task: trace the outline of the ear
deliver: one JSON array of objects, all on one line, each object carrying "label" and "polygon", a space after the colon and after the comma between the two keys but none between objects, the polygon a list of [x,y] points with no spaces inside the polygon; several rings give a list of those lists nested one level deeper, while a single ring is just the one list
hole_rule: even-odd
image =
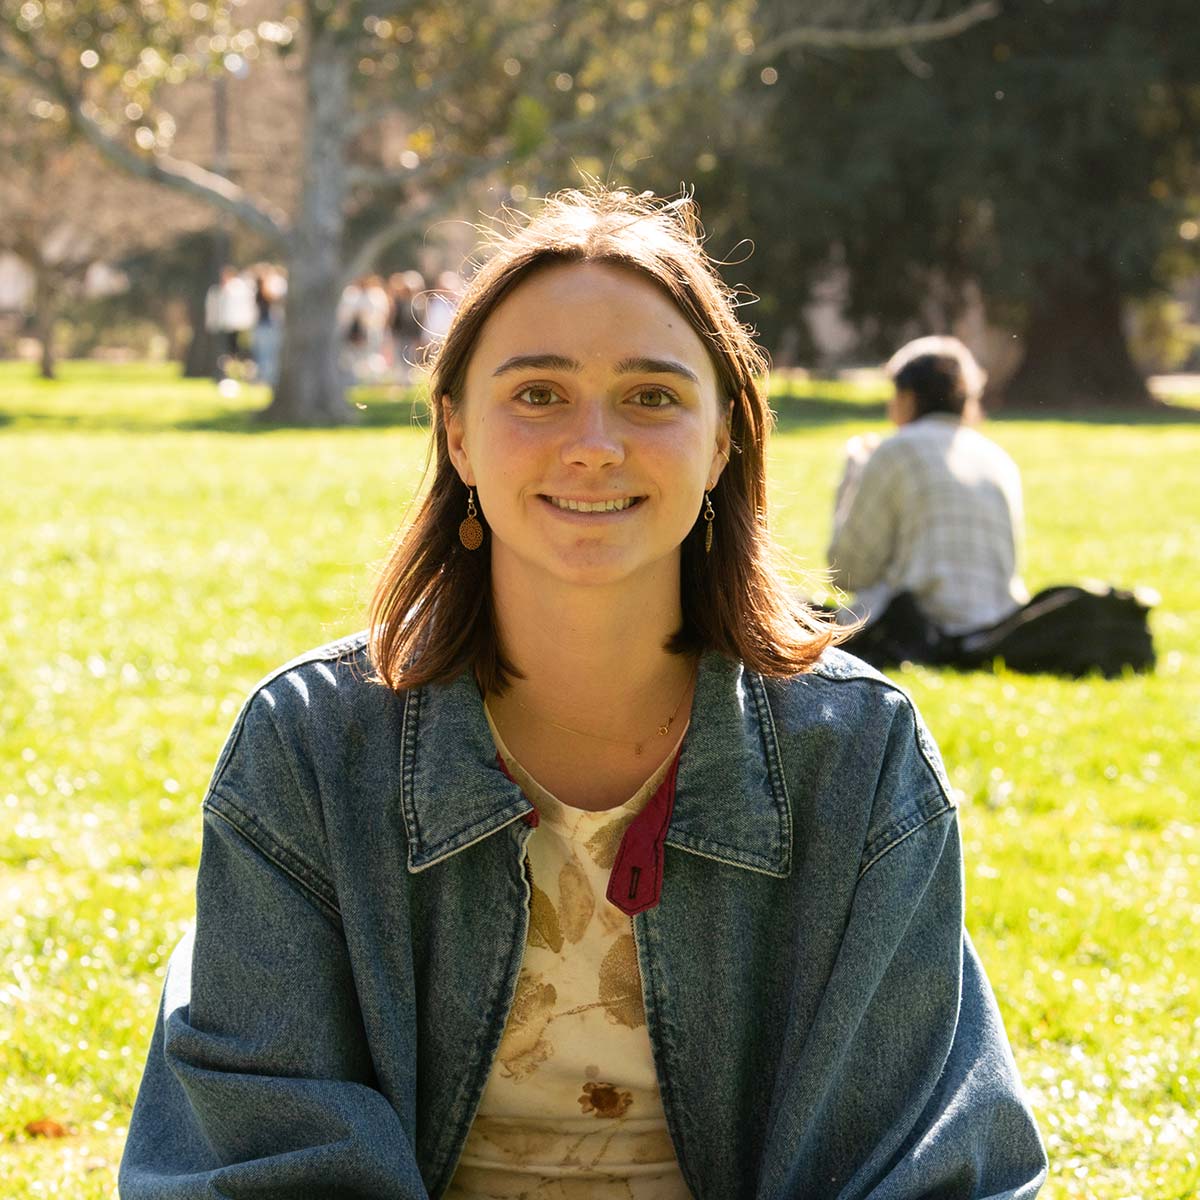
[{"label": "ear", "polygon": [[911,422],[916,417],[916,395],[911,389],[896,389],[889,405],[889,415],[895,425],[901,426]]},{"label": "ear", "polygon": [[474,486],[475,482],[466,445],[466,429],[461,404],[456,411],[448,394],[443,394],[440,400],[443,424],[446,432],[447,450],[451,461],[466,486]]},{"label": "ear", "polygon": [[713,457],[708,475],[706,490],[710,491],[715,487],[729,460],[731,444],[731,433],[730,426],[732,410],[732,401],[730,401],[724,410],[717,432],[716,444]]}]

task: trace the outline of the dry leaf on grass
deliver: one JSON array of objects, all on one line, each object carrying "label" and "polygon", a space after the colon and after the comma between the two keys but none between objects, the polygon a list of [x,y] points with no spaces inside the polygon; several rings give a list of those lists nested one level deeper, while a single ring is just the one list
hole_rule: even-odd
[{"label": "dry leaf on grass", "polygon": [[69,1127],[53,1119],[44,1117],[27,1123],[25,1127],[25,1132],[29,1137],[62,1138],[72,1135]]}]

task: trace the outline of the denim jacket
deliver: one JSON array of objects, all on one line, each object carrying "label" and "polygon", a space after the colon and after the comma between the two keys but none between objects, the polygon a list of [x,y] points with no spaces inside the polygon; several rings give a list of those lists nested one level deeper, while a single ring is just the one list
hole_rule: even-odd
[{"label": "denim jacket", "polygon": [[[124,1200],[344,1197],[410,1200],[441,1195],[450,1181],[491,1067],[522,966],[531,897],[523,858],[532,806],[499,766],[478,691],[470,677],[398,694],[371,682],[361,635],[292,662],[256,689],[235,723],[206,796],[195,931],[173,954],[119,1177]],[[962,872],[956,815],[937,752],[906,696],[847,654],[828,651],[813,670],[786,680],[767,680],[713,653],[703,658],[660,851],[661,893],[633,918],[646,1018],[669,1129],[684,1178],[697,1199],[1033,1197],[1046,1164],[990,989],[962,925]]]}]

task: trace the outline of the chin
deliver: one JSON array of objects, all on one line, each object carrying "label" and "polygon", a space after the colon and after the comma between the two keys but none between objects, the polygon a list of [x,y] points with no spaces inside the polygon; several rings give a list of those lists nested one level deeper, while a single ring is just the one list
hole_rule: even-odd
[{"label": "chin", "polygon": [[634,569],[630,565],[608,561],[585,561],[576,560],[562,562],[549,566],[548,573],[563,583],[576,586],[610,586],[628,579],[634,574]]}]

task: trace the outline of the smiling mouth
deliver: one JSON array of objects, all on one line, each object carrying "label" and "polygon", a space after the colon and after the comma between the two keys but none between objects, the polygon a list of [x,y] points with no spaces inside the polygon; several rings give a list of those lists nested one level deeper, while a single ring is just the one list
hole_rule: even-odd
[{"label": "smiling mouth", "polygon": [[585,513],[603,513],[624,511],[639,503],[642,497],[626,497],[595,501],[577,500],[551,496],[541,497],[558,510]]}]

